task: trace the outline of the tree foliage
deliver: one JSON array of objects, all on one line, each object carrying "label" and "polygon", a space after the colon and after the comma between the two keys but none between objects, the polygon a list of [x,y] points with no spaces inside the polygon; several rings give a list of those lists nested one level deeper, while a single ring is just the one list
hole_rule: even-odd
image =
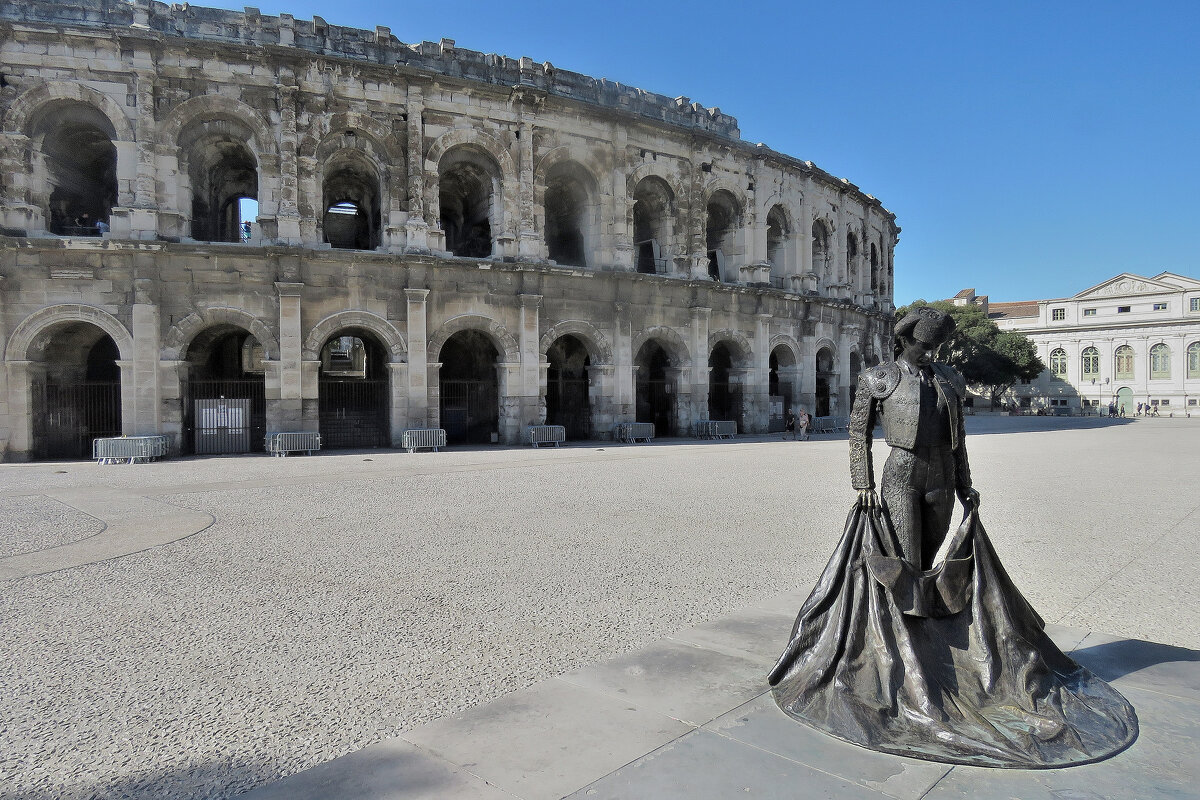
[{"label": "tree foliage", "polygon": [[896,310],[897,320],[919,307],[928,306],[949,313],[956,323],[955,333],[941,349],[940,358],[956,367],[969,385],[986,390],[992,406],[1017,380],[1033,380],[1045,369],[1032,342],[1025,335],[1015,331],[1003,331],[988,318],[981,307],[974,305],[956,305],[948,301],[929,302],[918,300]]}]

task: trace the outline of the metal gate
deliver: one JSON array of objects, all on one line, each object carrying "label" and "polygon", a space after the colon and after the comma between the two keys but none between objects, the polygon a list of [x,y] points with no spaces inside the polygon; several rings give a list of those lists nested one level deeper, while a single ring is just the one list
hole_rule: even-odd
[{"label": "metal gate", "polygon": [[184,420],[186,441],[191,444],[193,454],[210,454],[256,452],[264,450],[265,430],[265,383],[261,378],[248,380],[194,380],[189,382],[186,397]]},{"label": "metal gate", "polygon": [[709,419],[715,420],[733,421],[737,423],[737,431],[742,434],[742,414],[741,389],[739,385],[726,383],[711,383],[709,390]]},{"label": "metal gate", "polygon": [[636,410],[636,422],[654,423],[656,436],[664,437],[674,434],[674,417],[671,384],[664,380],[651,380],[637,383]]},{"label": "metal gate", "polygon": [[32,457],[36,459],[68,459],[91,458],[94,438],[121,436],[120,382],[94,382],[60,385],[39,381],[32,384]]},{"label": "metal gate", "polygon": [[441,380],[440,387],[440,413],[441,427],[446,431],[448,444],[472,443],[491,443],[491,433],[498,432],[498,390],[494,383],[485,380]]},{"label": "metal gate", "polygon": [[322,447],[326,449],[386,447],[390,446],[388,380],[320,380],[319,385],[319,425]]},{"label": "metal gate", "polygon": [[550,425],[560,425],[566,428],[566,435],[568,439],[574,440],[591,438],[591,413],[589,393],[589,382],[587,378],[552,380],[548,382],[546,401],[547,416],[546,423]]}]

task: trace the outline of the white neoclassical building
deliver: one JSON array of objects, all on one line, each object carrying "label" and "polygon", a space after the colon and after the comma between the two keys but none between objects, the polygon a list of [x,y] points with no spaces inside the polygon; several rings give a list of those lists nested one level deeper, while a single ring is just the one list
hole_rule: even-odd
[{"label": "white neoclassical building", "polygon": [[1072,413],[1103,406],[1116,399],[1131,416],[1139,403],[1158,407],[1161,414],[1197,413],[1200,396],[1200,281],[1166,271],[1149,278],[1125,272],[1068,298],[990,304],[985,296],[977,296],[971,288],[954,297],[955,304],[980,304],[1001,329],[1023,332],[1033,341],[1046,369],[1035,381],[1013,387],[1006,399],[1026,408],[1068,409]]}]

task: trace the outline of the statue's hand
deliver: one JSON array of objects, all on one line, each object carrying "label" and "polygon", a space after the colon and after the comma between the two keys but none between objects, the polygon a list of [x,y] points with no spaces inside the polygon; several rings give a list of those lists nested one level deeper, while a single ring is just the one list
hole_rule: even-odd
[{"label": "statue's hand", "polygon": [[959,498],[963,505],[971,508],[978,509],[980,502],[980,495],[978,491],[971,487],[960,488],[957,493]]},{"label": "statue's hand", "polygon": [[864,510],[879,508],[879,499],[874,489],[863,489],[858,492],[857,505]]}]

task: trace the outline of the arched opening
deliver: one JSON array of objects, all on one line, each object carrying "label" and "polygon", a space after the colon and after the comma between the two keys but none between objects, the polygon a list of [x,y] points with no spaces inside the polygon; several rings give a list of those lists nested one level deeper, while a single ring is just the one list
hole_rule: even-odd
[{"label": "arched opening", "polygon": [[673,211],[674,195],[667,183],[658,177],[650,176],[639,181],[634,191],[633,216],[633,230],[637,272],[652,274],[663,274],[670,272],[669,255],[670,245],[673,234]]},{"label": "arched opening", "polygon": [[880,264],[878,250],[875,243],[871,243],[870,248],[870,285],[872,294],[878,295],[880,293],[881,283],[879,269]]},{"label": "arched opening", "polygon": [[1081,372],[1083,380],[1094,380],[1099,378],[1100,374],[1100,361],[1099,350],[1093,346],[1087,346],[1081,353]]},{"label": "arched opening", "polygon": [[184,431],[184,448],[196,454],[245,453],[263,451],[265,434],[265,368],[263,347],[252,334],[232,324],[219,324],[203,331],[191,342],[186,355],[188,366],[182,387]]},{"label": "arched opening", "polygon": [[588,266],[588,254],[594,234],[593,225],[595,210],[592,198],[595,194],[590,177],[582,167],[572,162],[562,162],[549,169],[544,197],[545,235],[549,259],[563,265]]},{"label": "arched opening", "polygon": [[1049,358],[1050,371],[1055,379],[1065,380],[1067,376],[1067,354],[1065,350],[1061,348],[1056,348],[1050,353]]},{"label": "arched opening", "polygon": [[850,283],[854,287],[858,287],[858,272],[857,268],[858,260],[858,241],[856,236],[852,233],[848,233],[846,239],[845,282]]},{"label": "arched opening", "polygon": [[1161,342],[1152,346],[1149,353],[1150,359],[1150,380],[1163,380],[1170,379],[1171,375],[1171,351],[1169,346]]},{"label": "arched opening", "polygon": [[738,425],[738,431],[741,432],[742,403],[741,388],[733,378],[733,354],[726,342],[718,342],[711,351],[708,362],[709,374],[708,418],[712,420],[735,421]]},{"label": "arched opening", "polygon": [[727,281],[736,276],[727,273],[726,266],[732,267],[735,254],[737,229],[740,225],[740,211],[737,201],[728,191],[720,190],[714,192],[706,207],[706,247],[708,259],[708,273],[710,278],[717,281]]},{"label": "arched opening", "polygon": [[1123,345],[1116,348],[1114,352],[1114,374],[1116,380],[1134,380],[1134,353],[1133,348],[1127,345]]},{"label": "arched opening", "polygon": [[441,226],[446,238],[446,248],[457,257],[489,258],[493,252],[493,233],[496,221],[493,211],[494,197],[498,190],[500,169],[491,156],[472,146],[460,146],[452,149],[443,157],[439,166],[439,194]]},{"label": "arched opening", "polygon": [[1189,344],[1186,351],[1187,359],[1187,379],[1196,379],[1200,378],[1200,341]]},{"label": "arched opening", "polygon": [[93,439],[121,435],[121,386],[118,347],[112,338],[97,326],[83,322],[70,322],[54,326],[41,334],[30,349],[32,446],[30,455],[35,459],[78,459],[91,458]]},{"label": "arched opening", "polygon": [[663,346],[653,339],[642,345],[635,360],[636,376],[636,422],[654,423],[657,436],[676,436],[677,423],[674,405],[674,398],[677,390],[675,374],[671,360]]},{"label": "arched opening", "polygon": [[829,243],[830,238],[828,229],[822,220],[815,220],[812,227],[812,268],[826,286],[832,282],[830,251]]},{"label": "arched opening", "polygon": [[326,168],[322,189],[324,215],[322,221],[323,240],[335,249],[375,250],[380,244],[381,218],[380,183],[376,167],[356,151],[347,151],[335,156]]},{"label": "arched opening", "polygon": [[320,352],[319,395],[319,426],[322,447],[327,449],[384,447],[390,445],[390,384],[387,363],[387,351],[370,332],[355,328],[347,328],[335,332],[324,344]]},{"label": "arched opening", "polygon": [[547,352],[548,367],[546,397],[546,424],[565,426],[568,439],[585,439],[591,436],[591,414],[588,369],[590,365],[590,357],[583,343],[576,336],[568,335],[556,340]]},{"label": "arched opening", "polygon": [[863,364],[863,360],[860,354],[855,351],[851,351],[849,358],[850,373],[849,380],[850,386],[849,393],[851,400],[856,396],[857,390],[858,378],[862,370]]},{"label": "arched opening", "polygon": [[472,443],[476,444],[489,443],[499,434],[499,387],[497,367],[498,350],[486,334],[477,330],[464,330],[453,334],[442,347],[440,353],[440,410],[441,427],[446,430],[448,444]]},{"label": "arched opening", "polygon": [[51,234],[74,236],[97,236],[107,229],[112,207],[117,204],[117,159],[114,141],[116,134],[111,121],[98,109],[83,103],[72,101],[59,101],[45,105],[31,121],[30,134],[35,150],[34,201],[43,208]]},{"label": "arched opening", "polygon": [[793,383],[795,377],[795,358],[790,348],[780,345],[773,349],[769,357],[768,395],[769,405],[769,417],[768,432],[778,432],[784,430],[787,413],[792,409]]},{"label": "arched opening", "polygon": [[248,127],[234,119],[215,119],[193,124],[184,130],[179,139],[181,167],[186,172],[191,191],[191,237],[203,241],[237,242],[243,238],[242,200],[258,200],[258,178],[257,163],[249,145],[253,135]]},{"label": "arched opening", "polygon": [[1118,407],[1118,413],[1122,416],[1130,416],[1134,415],[1136,408],[1132,388],[1127,386],[1118,389],[1116,393],[1116,399]]},{"label": "arched opening", "polygon": [[769,212],[767,218],[767,259],[772,267],[772,275],[777,276],[783,276],[787,265],[785,248],[789,234],[786,214],[781,206],[776,205]]},{"label": "arched opening", "polygon": [[815,359],[816,383],[815,412],[816,416],[827,416],[831,414],[831,388],[835,383],[836,377],[833,352],[827,347],[823,347],[818,352]]}]

